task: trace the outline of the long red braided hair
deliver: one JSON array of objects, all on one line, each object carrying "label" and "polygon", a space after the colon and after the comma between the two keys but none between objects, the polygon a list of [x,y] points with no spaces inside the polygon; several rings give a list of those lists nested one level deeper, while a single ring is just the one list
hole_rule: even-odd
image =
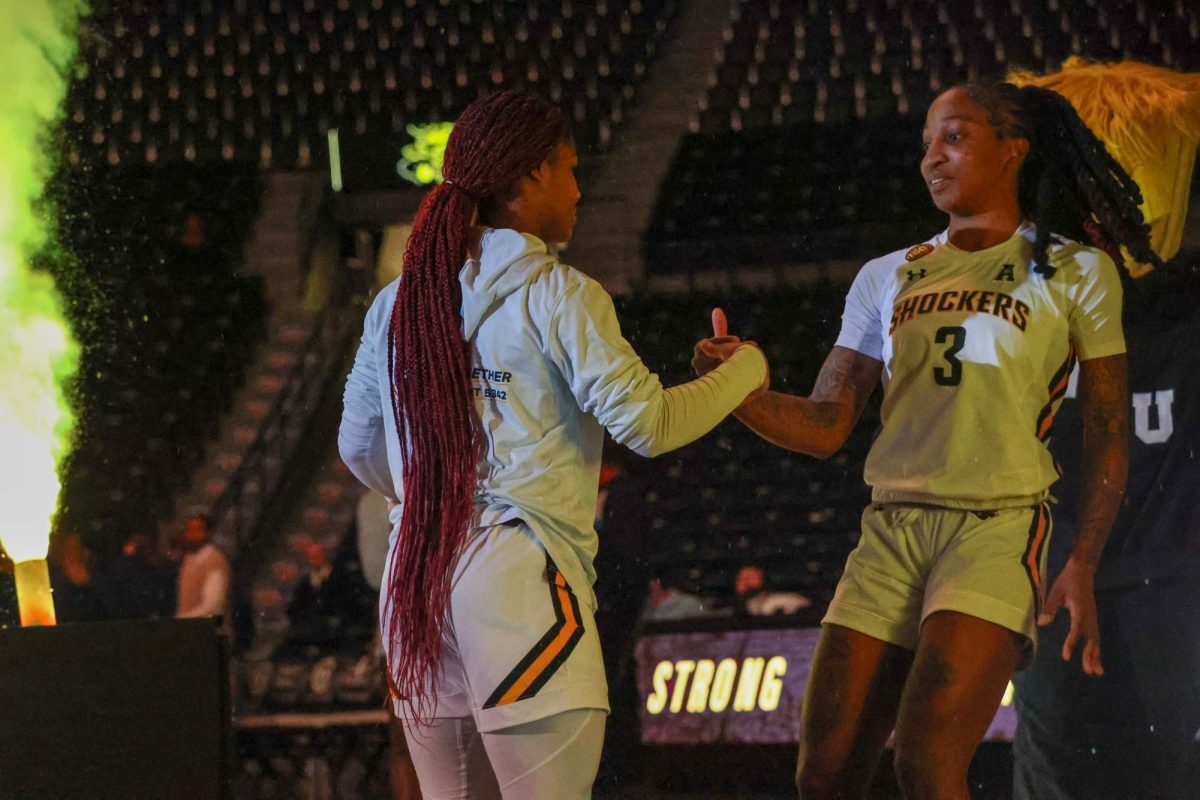
[{"label": "long red braided hair", "polygon": [[426,194],[418,210],[404,256],[404,269],[390,320],[388,347],[392,408],[402,444],[404,497],[399,531],[387,577],[388,592],[384,611],[389,647],[388,675],[391,692],[417,720],[425,718],[437,676],[454,570],[469,527],[482,442],[469,379],[472,346],[463,339],[459,273],[466,261],[472,226],[477,219],[484,223],[517,193],[520,180],[534,171],[569,134],[559,109],[536,95],[514,89],[475,101],[458,117],[448,141],[443,160],[444,182]]}]

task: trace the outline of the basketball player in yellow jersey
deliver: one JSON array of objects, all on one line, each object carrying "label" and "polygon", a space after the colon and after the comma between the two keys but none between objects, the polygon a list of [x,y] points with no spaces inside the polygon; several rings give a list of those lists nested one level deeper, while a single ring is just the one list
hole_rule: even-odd
[{"label": "basketball player in yellow jersey", "polygon": [[[873,502],[863,515],[861,543],[851,555],[827,614],[806,693],[797,781],[803,800],[863,797],[888,735],[895,729],[895,767],[904,795],[911,800],[967,799],[967,767],[1012,675],[1031,655],[1038,622],[1065,606],[1073,623],[1062,657],[1082,643],[1084,671],[1102,672],[1092,576],[1123,492],[1127,464],[1124,342],[1120,324],[1121,286],[1117,267],[1106,253],[1071,240],[1088,237],[1128,247],[1139,260],[1152,258],[1135,186],[1060,96],[1045,90],[993,84],[956,87],[940,96],[927,112],[921,170],[935,205],[949,215],[949,229],[928,241],[870,262],[857,276],[847,298],[842,331],[808,398],[770,392],[738,408],[739,419],[771,443],[824,458],[843,445],[877,383],[883,384],[882,429],[866,461],[865,478],[873,487]],[[1085,424],[1082,529],[1071,563],[1051,588],[1042,586],[1043,558],[1051,524],[1047,499],[1058,472],[1045,445],[1075,357],[1080,359]],[[723,314],[714,311],[714,338],[698,344],[693,365],[702,372],[717,362],[715,347],[727,336]]]}]

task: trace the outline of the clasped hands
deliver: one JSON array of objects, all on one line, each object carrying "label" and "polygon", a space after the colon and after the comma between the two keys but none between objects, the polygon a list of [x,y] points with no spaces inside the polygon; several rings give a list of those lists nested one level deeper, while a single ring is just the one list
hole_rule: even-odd
[{"label": "clasped hands", "polygon": [[[730,358],[736,350],[743,346],[749,345],[761,350],[755,342],[729,335],[727,317],[721,308],[714,308],[711,315],[714,336],[699,340],[694,348],[691,364],[696,375],[701,377]],[[763,395],[769,390],[770,382],[769,366],[763,383],[747,396],[743,405],[752,401]]]}]

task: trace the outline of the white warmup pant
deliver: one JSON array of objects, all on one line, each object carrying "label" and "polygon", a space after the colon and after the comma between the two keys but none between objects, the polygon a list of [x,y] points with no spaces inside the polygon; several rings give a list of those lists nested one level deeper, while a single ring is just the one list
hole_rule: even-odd
[{"label": "white warmup pant", "polygon": [[424,800],[589,800],[598,768],[607,714],[598,709],[574,709],[530,722],[481,734],[471,717],[437,718],[424,726],[405,721],[405,734]]}]

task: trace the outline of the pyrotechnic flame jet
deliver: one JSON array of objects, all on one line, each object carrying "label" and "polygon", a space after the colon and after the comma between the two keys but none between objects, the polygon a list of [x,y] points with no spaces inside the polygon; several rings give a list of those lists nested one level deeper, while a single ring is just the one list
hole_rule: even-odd
[{"label": "pyrotechnic flame jet", "polygon": [[54,160],[45,149],[51,139],[47,134],[59,119],[77,49],[77,31],[85,6],[82,0],[0,0],[4,23],[0,28],[0,73],[6,77],[0,93],[0,540],[15,566],[22,625],[54,624],[55,617],[45,560],[60,488],[58,471],[69,445],[73,422],[64,387],[77,368],[79,351],[64,317],[62,300],[50,276],[32,269],[32,257],[47,246],[55,225],[37,205]]}]

